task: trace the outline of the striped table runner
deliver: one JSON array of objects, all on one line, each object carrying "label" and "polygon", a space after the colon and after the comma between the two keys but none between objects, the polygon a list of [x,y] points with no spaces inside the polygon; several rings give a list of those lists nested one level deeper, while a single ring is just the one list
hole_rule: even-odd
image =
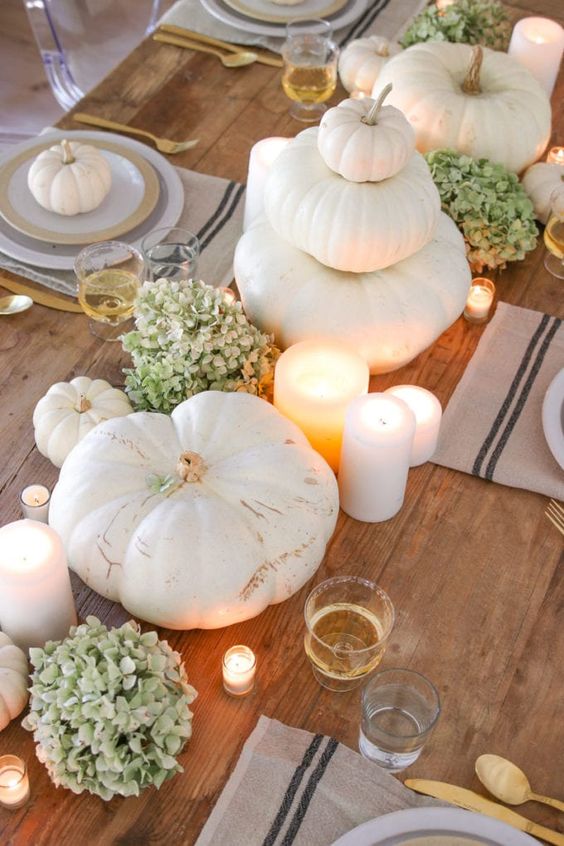
[{"label": "striped table runner", "polygon": [[412,807],[439,806],[444,804],[417,794],[406,788],[395,778],[347,747],[328,737],[289,727],[261,715],[257,725],[245,744],[236,766],[197,841],[197,846],[328,846],[339,837],[362,823],[386,813]]},{"label": "striped table runner", "polygon": [[435,463],[503,484],[535,491],[564,501],[564,473],[553,457],[545,441],[541,418],[543,399],[551,381],[564,366],[564,327],[560,318],[499,302],[494,318],[487,327],[473,356],[449,403],[443,418],[438,449],[433,459]]}]

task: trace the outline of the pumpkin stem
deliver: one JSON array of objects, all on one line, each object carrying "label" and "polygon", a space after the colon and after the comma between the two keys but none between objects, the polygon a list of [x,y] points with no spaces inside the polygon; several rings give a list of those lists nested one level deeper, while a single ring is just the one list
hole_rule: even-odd
[{"label": "pumpkin stem", "polygon": [[392,83],[388,83],[378,97],[367,114],[361,117],[361,122],[371,126],[376,124],[380,110],[385,99],[392,89]]},{"label": "pumpkin stem", "polygon": [[185,451],[179,458],[176,469],[178,474],[183,481],[192,483],[199,481],[207,469],[207,466],[202,458],[198,453],[191,451]]},{"label": "pumpkin stem", "polygon": [[87,399],[85,395],[81,394],[80,395],[77,409],[79,413],[83,413],[87,411],[91,408],[91,402]]},{"label": "pumpkin stem", "polygon": [[472,51],[471,61],[465,78],[462,85],[462,91],[467,94],[474,95],[481,93],[480,82],[480,73],[483,56],[483,50],[479,45],[475,45]]},{"label": "pumpkin stem", "polygon": [[67,139],[63,139],[60,143],[62,150],[63,157],[62,158],[62,163],[66,165],[67,164],[71,164],[76,161],[73,155],[71,146]]}]

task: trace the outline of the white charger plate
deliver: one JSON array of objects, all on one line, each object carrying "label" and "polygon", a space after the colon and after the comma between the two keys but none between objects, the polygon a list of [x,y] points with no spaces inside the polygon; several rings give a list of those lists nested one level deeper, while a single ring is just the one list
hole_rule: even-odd
[{"label": "white charger plate", "polygon": [[[202,4],[210,14],[236,29],[259,35],[273,36],[280,38],[285,38],[285,24],[268,23],[251,19],[230,8],[221,0],[201,0]],[[334,30],[340,29],[356,20],[365,12],[368,0],[351,0],[336,14],[327,16],[327,20],[331,22]]]},{"label": "white charger plate", "polygon": [[294,5],[280,5],[267,0],[223,0],[227,5],[244,15],[253,19],[273,23],[286,23],[292,20],[324,18],[339,11],[347,4],[348,0],[303,0],[299,3]]},{"label": "white charger plate", "polygon": [[547,443],[555,459],[562,469],[564,469],[564,367],[555,377],[550,384],[544,398],[542,410],[542,424]]}]

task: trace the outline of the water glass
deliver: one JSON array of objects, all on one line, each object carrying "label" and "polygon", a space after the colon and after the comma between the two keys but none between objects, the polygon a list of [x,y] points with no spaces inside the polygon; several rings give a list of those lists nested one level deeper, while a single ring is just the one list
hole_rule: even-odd
[{"label": "water glass", "polygon": [[283,65],[282,86],[287,96],[293,101],[289,114],[297,120],[316,123],[327,109],[325,101],[329,99],[336,89],[339,48],[332,39],[332,30],[330,22],[320,19],[292,21],[286,26],[286,40],[282,49]]},{"label": "water glass", "polygon": [[141,244],[141,248],[148,267],[149,278],[153,280],[163,278],[178,282],[196,278],[197,274],[200,251],[200,244],[197,236],[190,231],[180,228],[161,228],[152,231],[145,236]]},{"label": "water glass", "polygon": [[405,669],[391,669],[377,672],[367,683],[362,693],[359,750],[363,756],[391,772],[401,771],[416,761],[437,723],[440,713],[440,701],[438,692],[432,683],[422,675],[414,671]]}]

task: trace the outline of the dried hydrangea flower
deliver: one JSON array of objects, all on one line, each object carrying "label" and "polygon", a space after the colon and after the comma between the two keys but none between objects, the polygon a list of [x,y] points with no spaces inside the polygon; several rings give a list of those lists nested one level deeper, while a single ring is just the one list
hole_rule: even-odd
[{"label": "dried hydrangea flower", "polygon": [[456,2],[440,10],[435,3],[431,4],[416,17],[400,39],[400,44],[405,48],[418,43],[432,41],[444,41],[457,43],[480,44],[495,50],[507,51],[512,27],[509,16],[503,5],[495,0],[457,0]]}]

